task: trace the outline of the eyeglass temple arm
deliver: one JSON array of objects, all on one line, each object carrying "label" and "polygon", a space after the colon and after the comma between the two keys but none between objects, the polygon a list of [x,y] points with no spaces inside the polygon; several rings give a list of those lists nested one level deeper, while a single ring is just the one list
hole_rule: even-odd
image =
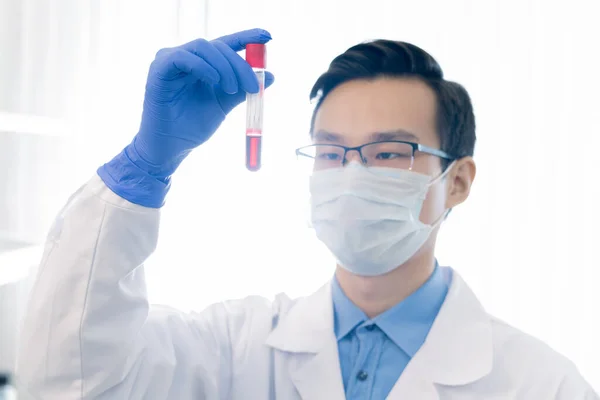
[{"label": "eyeglass temple arm", "polygon": [[421,144],[417,144],[416,150],[445,159],[449,160],[453,160],[454,158],[450,156],[450,155],[443,151],[432,148]]}]

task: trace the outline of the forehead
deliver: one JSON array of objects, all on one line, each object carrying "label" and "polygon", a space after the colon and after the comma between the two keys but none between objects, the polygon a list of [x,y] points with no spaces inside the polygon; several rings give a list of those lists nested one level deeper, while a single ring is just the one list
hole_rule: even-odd
[{"label": "forehead", "polygon": [[436,133],[436,95],[425,83],[415,79],[379,78],[374,80],[356,80],[344,83],[333,90],[324,100],[315,117],[312,139],[316,142],[337,142],[351,146],[359,145],[370,141],[383,140],[394,140],[394,133],[397,140],[406,140],[419,142],[431,146],[439,147],[439,140]]}]

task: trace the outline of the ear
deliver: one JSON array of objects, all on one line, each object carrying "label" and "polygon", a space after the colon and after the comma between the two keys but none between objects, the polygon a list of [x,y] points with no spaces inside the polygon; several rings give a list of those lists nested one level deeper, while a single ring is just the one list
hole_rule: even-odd
[{"label": "ear", "polygon": [[476,175],[476,166],[472,157],[465,157],[456,161],[452,169],[448,175],[448,180],[446,204],[446,209],[450,209],[464,202],[468,197],[474,180]]}]

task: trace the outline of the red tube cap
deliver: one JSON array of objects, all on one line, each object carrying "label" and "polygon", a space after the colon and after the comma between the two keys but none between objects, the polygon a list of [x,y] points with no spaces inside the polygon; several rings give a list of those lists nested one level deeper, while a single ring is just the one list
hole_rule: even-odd
[{"label": "red tube cap", "polygon": [[256,68],[266,68],[266,48],[265,44],[246,44],[246,60],[250,65],[251,67]]}]

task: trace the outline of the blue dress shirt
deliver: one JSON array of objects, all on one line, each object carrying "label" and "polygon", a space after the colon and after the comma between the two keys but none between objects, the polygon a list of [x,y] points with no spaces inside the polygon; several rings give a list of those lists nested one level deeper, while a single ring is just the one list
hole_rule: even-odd
[{"label": "blue dress shirt", "polygon": [[345,295],[336,279],[333,280],[332,291],[334,307],[334,319],[342,376],[347,399],[376,400],[385,399],[411,359],[423,344],[438,313],[445,299],[451,278],[451,269],[442,269],[436,265],[434,272],[425,284],[400,303],[371,320]]}]

